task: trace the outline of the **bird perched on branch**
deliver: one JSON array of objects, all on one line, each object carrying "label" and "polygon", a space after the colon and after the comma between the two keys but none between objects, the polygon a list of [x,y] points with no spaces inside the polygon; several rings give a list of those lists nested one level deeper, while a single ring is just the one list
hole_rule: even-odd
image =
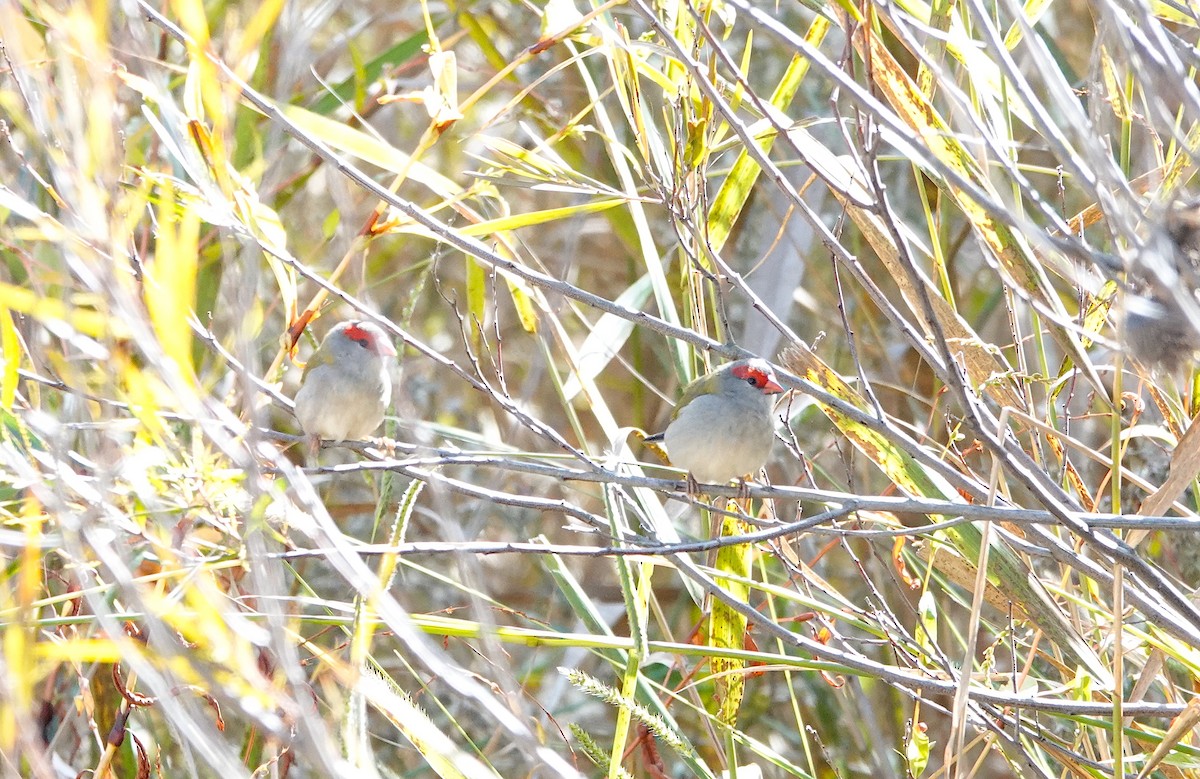
[{"label": "bird perched on branch", "polygon": [[774,439],[774,427],[771,415],[773,396],[783,391],[770,364],[758,357],[729,363],[689,383],[675,408],[670,422],[663,433],[647,437],[646,441],[663,441],[673,465],[689,471],[689,488],[695,488],[695,482],[724,484],[756,472],[767,462]]},{"label": "bird perched on branch", "polygon": [[331,329],[305,367],[300,388],[294,398],[295,414],[304,431],[310,438],[310,450],[314,455],[322,438],[336,441],[364,439],[380,425],[391,398],[389,362],[397,353],[386,333],[374,323],[356,320],[342,321]]}]

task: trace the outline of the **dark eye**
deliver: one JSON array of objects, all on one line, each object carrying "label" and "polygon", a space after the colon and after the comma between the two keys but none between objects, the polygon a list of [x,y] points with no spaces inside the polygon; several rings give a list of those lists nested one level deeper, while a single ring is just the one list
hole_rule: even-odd
[{"label": "dark eye", "polygon": [[358,339],[353,339],[360,347],[364,348],[368,348],[369,344],[368,343],[368,339],[364,338]]},{"label": "dark eye", "polygon": [[756,376],[751,376],[746,379],[748,384],[755,387],[759,386],[759,380]]}]

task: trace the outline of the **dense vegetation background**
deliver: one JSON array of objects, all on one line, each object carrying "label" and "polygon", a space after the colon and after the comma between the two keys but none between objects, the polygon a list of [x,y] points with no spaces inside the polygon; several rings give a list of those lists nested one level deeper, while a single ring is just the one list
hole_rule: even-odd
[{"label": "dense vegetation background", "polygon": [[[1195,680],[1200,664],[1195,478],[1194,277],[1182,224],[1200,140],[1196,4],[1176,1],[714,2],[224,3],[24,2],[0,4],[0,415],[0,749],[6,774],[29,776],[288,776],[1001,777],[1200,776]],[[790,392],[778,407],[780,442],[746,500],[732,485],[692,497],[637,432],[661,430],[683,382],[726,359],[748,354],[771,358]],[[289,401],[316,337],[352,315],[379,322],[400,346],[395,403],[380,442],[328,447],[306,467]],[[1128,300],[1164,303],[1174,319],[1121,349]]]}]

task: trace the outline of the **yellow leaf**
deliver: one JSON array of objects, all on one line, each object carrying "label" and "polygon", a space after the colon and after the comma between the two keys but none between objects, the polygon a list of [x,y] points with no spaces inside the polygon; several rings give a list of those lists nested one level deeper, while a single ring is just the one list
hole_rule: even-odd
[{"label": "yellow leaf", "polygon": [[528,333],[533,334],[537,332],[539,319],[529,290],[524,280],[507,274],[503,274],[508,285],[511,296],[523,329]]},{"label": "yellow leaf", "polygon": [[18,379],[18,371],[20,356],[20,346],[15,326],[8,308],[0,305],[0,360],[2,364],[3,373],[0,377],[0,408],[11,412],[15,398]]},{"label": "yellow leaf", "polygon": [[347,153],[392,173],[407,172],[408,177],[424,185],[435,194],[447,200],[457,199],[462,190],[456,183],[424,164],[412,160],[411,156],[385,142],[335,121],[293,105],[276,105],[277,109],[300,128],[337,151]]},{"label": "yellow leaf", "polygon": [[264,0],[253,5],[257,6],[254,14],[244,25],[240,43],[234,57],[234,61],[239,61],[251,55],[261,44],[263,39],[270,34],[285,4],[285,0]]},{"label": "yellow leaf", "polygon": [[481,332],[486,326],[487,277],[481,264],[473,257],[465,255],[465,268],[468,310],[468,329],[473,347],[478,348]]},{"label": "yellow leaf", "polygon": [[585,214],[603,211],[624,204],[627,200],[623,198],[612,198],[581,205],[526,212],[484,221],[464,226],[457,231],[461,234],[476,237],[576,217]]},{"label": "yellow leaf", "polygon": [[[730,173],[723,182],[709,212],[709,240],[716,251],[722,249],[761,172],[758,163],[743,149],[739,154]],[[792,59],[770,98],[770,104],[781,112],[785,113],[809,68],[809,59],[797,55]],[[824,17],[817,17],[809,28],[805,39],[818,46],[823,40],[830,25]],[[764,153],[769,152],[774,140],[769,135],[762,144]]]},{"label": "yellow leaf", "polygon": [[75,639],[77,640],[40,642],[35,645],[35,652],[39,660],[57,664],[63,662],[83,664],[102,662],[111,663],[121,660],[122,652],[115,642],[107,639]]},{"label": "yellow leaf", "polygon": [[[731,727],[735,725],[744,693],[746,663],[742,658],[714,657],[709,661],[716,677],[715,681],[717,712],[718,720]],[[749,589],[744,580],[750,576],[754,547],[748,543],[722,546],[717,553],[716,570],[739,577],[735,579],[717,576],[716,583],[743,604],[748,601]],[[744,648],[747,619],[743,614],[721,600],[714,598],[710,618],[710,645],[716,648],[740,650]],[[733,517],[723,517],[721,537],[735,536],[752,530],[749,525]]]},{"label": "yellow leaf", "polygon": [[199,244],[200,219],[190,208],[175,209],[176,200],[172,191],[163,192],[158,215],[159,229],[153,261],[146,263],[144,295],[151,322],[164,352],[178,367],[181,377],[188,381],[193,381],[192,356],[193,336],[190,321],[195,302]]},{"label": "yellow leaf", "polygon": [[438,131],[443,131],[463,116],[458,110],[456,57],[454,51],[437,51],[430,54],[428,60],[430,69],[433,75],[433,90],[437,97],[436,105],[432,106],[427,103],[427,107]]},{"label": "yellow leaf", "polygon": [[78,332],[96,339],[109,337],[127,338],[131,335],[128,326],[120,320],[99,311],[74,307],[59,299],[43,297],[31,290],[0,282],[0,307],[23,313],[45,324],[65,323]]}]

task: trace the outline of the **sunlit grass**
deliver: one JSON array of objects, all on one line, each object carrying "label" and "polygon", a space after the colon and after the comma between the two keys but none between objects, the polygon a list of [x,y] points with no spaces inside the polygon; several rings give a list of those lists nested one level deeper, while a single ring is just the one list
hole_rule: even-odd
[{"label": "sunlit grass", "polygon": [[[1193,376],[1155,369],[1120,351],[1124,294],[1153,278],[1193,300],[1194,279],[1160,267],[1165,204],[1188,195],[1200,108],[1191,59],[1197,19],[1177,6],[905,4],[772,7],[748,2],[431,6],[173,5],[129,9],[30,2],[1,8],[0,275],[0,749],[6,773],[25,776],[728,776],[1193,776],[1200,770],[1190,732],[1200,619],[1190,593],[1197,576]],[[787,372],[777,443],[764,480],[692,494],[638,433],[660,431],[680,386],[723,359],[762,355]],[[385,327],[401,352],[387,440],[327,447],[308,466],[289,405],[315,337],[352,315]]]}]

